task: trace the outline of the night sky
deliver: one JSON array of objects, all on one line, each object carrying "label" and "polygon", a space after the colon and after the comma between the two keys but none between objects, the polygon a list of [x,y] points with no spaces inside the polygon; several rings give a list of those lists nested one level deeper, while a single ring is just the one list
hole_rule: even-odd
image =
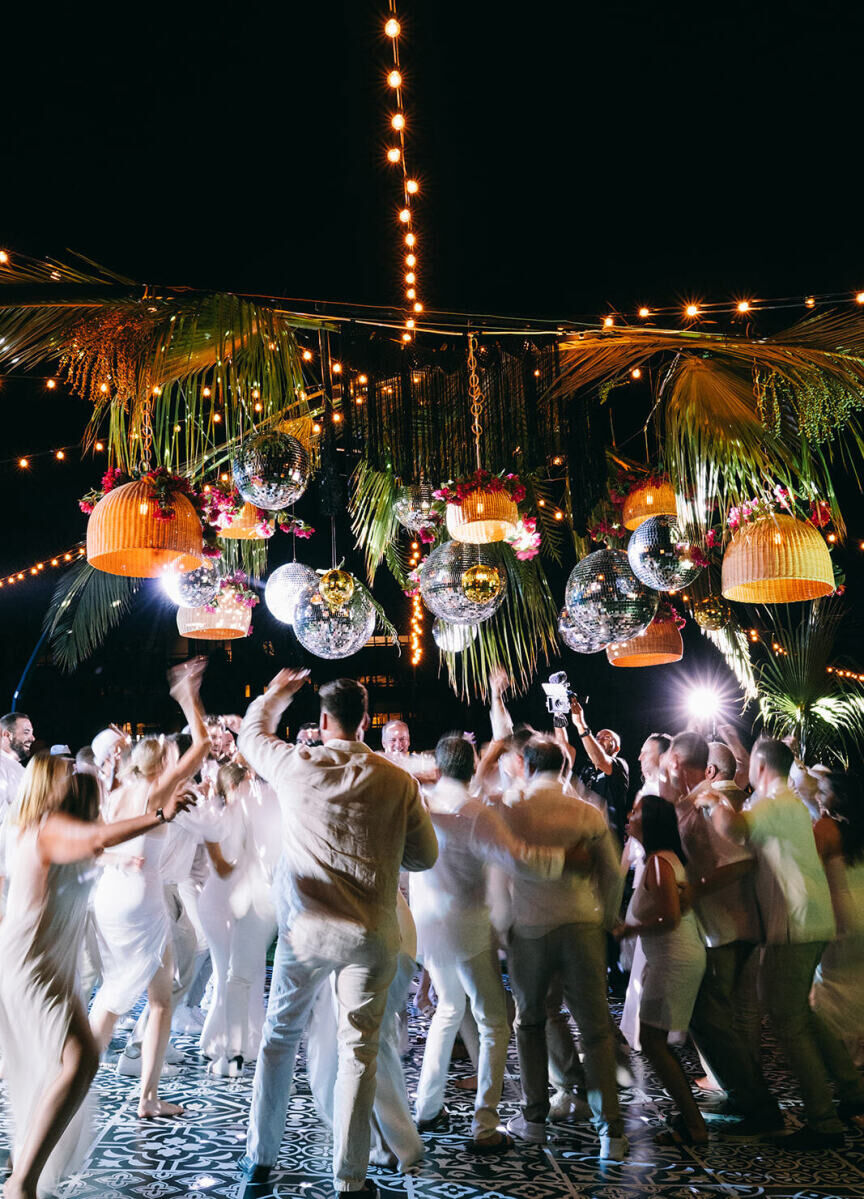
[{"label": "night sky", "polygon": [[[849,3],[525,4],[404,0],[400,10],[410,166],[420,180],[421,296],[429,308],[579,318],[696,298],[790,296],[864,288],[860,183],[862,9]],[[389,306],[400,299],[396,176],[384,159],[387,114],[385,10],[364,0],[324,4],[153,4],[134,10],[71,6],[59,13],[27,4],[4,16],[1,247],[38,256],[62,256],[68,247],[139,280]],[[25,476],[8,462],[0,467],[0,501],[5,515],[0,570],[6,572],[57,551],[84,534],[75,499],[98,479],[99,467],[44,458]],[[80,742],[115,713],[99,691],[117,671],[122,640],[70,680],[41,665],[22,699],[48,740]],[[2,459],[76,442],[88,416],[85,402],[32,381],[6,378],[0,391],[5,415]],[[598,718],[623,725],[631,760],[655,716],[668,728],[678,719],[663,707],[684,667],[622,673],[569,656],[567,666],[587,674]],[[0,706],[3,710],[38,635],[51,584],[45,580],[1,597]],[[149,648],[140,670],[161,672],[172,621],[155,603],[145,622]],[[280,661],[285,644],[275,633],[276,659],[244,645],[229,693],[242,673],[255,683]],[[451,723],[464,718],[441,688],[442,709]],[[846,508],[852,531],[864,532],[864,520]],[[396,594],[394,615],[404,624],[407,608]],[[211,679],[210,707],[226,699]],[[539,720],[536,695],[521,708]],[[465,718],[486,736],[478,711]],[[705,655],[692,635],[692,663]]]}]

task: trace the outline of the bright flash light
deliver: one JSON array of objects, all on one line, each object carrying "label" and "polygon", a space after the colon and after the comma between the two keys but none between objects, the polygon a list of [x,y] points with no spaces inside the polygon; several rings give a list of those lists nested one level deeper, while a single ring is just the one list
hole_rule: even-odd
[{"label": "bright flash light", "polygon": [[690,690],[686,698],[686,704],[688,712],[693,719],[700,723],[712,722],[722,709],[723,705],[722,697],[716,689],[705,686],[699,686]]}]

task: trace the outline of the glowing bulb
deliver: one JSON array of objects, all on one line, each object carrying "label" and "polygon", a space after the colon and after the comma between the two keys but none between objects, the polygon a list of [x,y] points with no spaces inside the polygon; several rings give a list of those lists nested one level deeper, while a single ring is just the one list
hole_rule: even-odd
[{"label": "glowing bulb", "polygon": [[8,264],[9,260],[8,252],[4,250],[0,250],[0,264]]},{"label": "glowing bulb", "polygon": [[338,412],[334,412],[332,418],[334,423],[340,423],[342,420],[342,415]]},{"label": "glowing bulb", "polygon": [[155,385],[152,389],[152,393],[155,397],[161,395],[161,388]]},{"label": "glowing bulb", "polygon": [[401,87],[402,81],[402,77],[399,71],[393,70],[388,74],[387,81],[389,86],[393,88],[397,88]]},{"label": "glowing bulb", "polygon": [[59,562],[57,558],[51,560],[51,567],[55,567],[59,565]]},{"label": "glowing bulb", "polygon": [[810,308],[814,307],[816,302],[814,297],[811,296],[806,298],[804,302],[806,307]]},{"label": "glowing bulb", "polygon": [[749,311],[751,307],[749,301],[743,300],[738,302],[737,307],[738,312],[743,314]]},{"label": "glowing bulb", "polygon": [[413,285],[416,280],[416,274],[412,271],[410,271],[405,274],[405,283]]},{"label": "glowing bulb", "polygon": [[97,441],[94,448],[98,452],[102,452],[104,449],[104,445],[101,441]]},{"label": "glowing bulb", "polygon": [[403,208],[399,213],[399,218],[400,222],[404,223],[408,223],[411,218],[411,213],[409,209]]},{"label": "glowing bulb", "polygon": [[254,389],[253,389],[251,394],[253,399],[258,399],[260,396],[260,391],[256,388]]},{"label": "glowing bulb", "polygon": [[416,237],[414,233],[409,232],[405,236],[404,240],[406,245],[410,247],[414,246],[416,242]]},{"label": "glowing bulb", "polygon": [[259,402],[257,402],[254,406],[254,411],[258,412],[260,413],[263,409],[263,405]]},{"label": "glowing bulb", "polygon": [[414,195],[419,191],[419,183],[414,179],[410,179],[406,181],[406,189],[409,194]]},{"label": "glowing bulb", "polygon": [[205,386],[202,391],[203,398],[209,398],[212,394],[210,386]]},{"label": "glowing bulb", "polygon": [[407,343],[412,340],[412,334],[409,332],[405,332],[402,336],[403,342]]},{"label": "glowing bulb", "polygon": [[358,384],[364,385],[368,383],[368,376],[365,374],[361,374],[358,378]]},{"label": "glowing bulb", "polygon": [[564,513],[559,510],[554,513],[554,516],[555,520],[559,520],[559,521],[563,519],[563,514]]},{"label": "glowing bulb", "polygon": [[417,261],[416,255],[412,253],[406,254],[405,261],[406,265],[410,268],[415,266]]},{"label": "glowing bulb", "polygon": [[605,328],[610,328],[614,326],[614,320],[610,315],[604,318],[603,324]]},{"label": "glowing bulb", "polygon": [[405,323],[407,328],[411,329],[415,327],[415,322],[413,318],[408,318]]},{"label": "glowing bulb", "polygon": [[61,461],[65,459],[65,452],[62,450],[58,450],[55,455],[56,459]]},{"label": "glowing bulb", "polygon": [[394,130],[401,131],[405,128],[405,116],[401,113],[395,113],[391,119],[391,125]]},{"label": "glowing bulb", "polygon": [[63,556],[65,561],[70,561],[72,557],[71,553],[67,553]]},{"label": "glowing bulb", "polygon": [[693,304],[688,304],[685,309],[685,314],[689,317],[695,317],[699,315],[699,310],[697,305]]},{"label": "glowing bulb", "polygon": [[312,351],[306,348],[302,353],[302,357],[304,361],[310,361],[313,356]]},{"label": "glowing bulb", "polygon": [[397,147],[392,147],[387,152],[387,158],[389,162],[395,164],[400,161],[401,153],[400,149]]},{"label": "glowing bulb", "polygon": [[212,418],[214,423],[220,423],[222,418],[220,414],[219,413],[215,413]]},{"label": "glowing bulb", "polygon": [[415,302],[413,306],[414,313],[419,313],[423,311],[423,304],[419,302]]},{"label": "glowing bulb", "polygon": [[642,373],[641,368],[635,367],[631,372],[631,377],[635,379],[641,378]]},{"label": "glowing bulb", "polygon": [[409,300],[413,300],[416,295],[416,289],[412,288],[408,288],[406,292],[406,298]]},{"label": "glowing bulb", "polygon": [[105,383],[101,383],[99,389],[102,394],[107,393],[108,389],[108,385]]},{"label": "glowing bulb", "polygon": [[534,373],[534,377],[540,378],[541,372],[539,369],[535,369],[533,373]]},{"label": "glowing bulb", "polygon": [[332,370],[334,374],[340,374],[343,368],[341,362],[337,361],[332,363]]},{"label": "glowing bulb", "polygon": [[391,38],[395,38],[399,36],[401,29],[399,22],[394,18],[389,18],[385,24],[384,29],[385,35]]},{"label": "glowing bulb", "polygon": [[317,434],[321,432],[321,424],[317,422],[313,424],[313,432]]},{"label": "glowing bulb", "polygon": [[29,462],[27,458],[20,458],[18,464],[21,469],[25,469],[29,468]]},{"label": "glowing bulb", "polygon": [[856,302],[859,304],[864,304],[864,291],[857,293],[856,298]]},{"label": "glowing bulb", "polygon": [[48,379],[46,383],[47,389],[52,390],[56,388],[56,381],[53,379]]},{"label": "glowing bulb", "polygon": [[827,541],[832,544],[836,542],[837,538],[836,534],[832,532],[827,535]]},{"label": "glowing bulb", "polygon": [[692,717],[702,722],[712,721],[722,708],[722,699],[718,692],[708,687],[698,687],[691,690],[686,697],[686,706]]},{"label": "glowing bulb", "polygon": [[646,307],[639,307],[638,314],[640,318],[647,318],[650,314],[650,310]]}]

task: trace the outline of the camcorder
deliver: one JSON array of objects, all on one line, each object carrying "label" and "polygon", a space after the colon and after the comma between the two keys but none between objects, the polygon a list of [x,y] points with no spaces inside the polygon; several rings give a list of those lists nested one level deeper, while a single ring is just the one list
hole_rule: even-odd
[{"label": "camcorder", "polygon": [[546,696],[546,706],[553,719],[553,726],[558,727],[567,727],[569,721],[571,709],[571,700],[575,698],[584,707],[589,697],[580,695],[570,687],[566,672],[560,671],[551,674],[547,683],[541,684]]}]

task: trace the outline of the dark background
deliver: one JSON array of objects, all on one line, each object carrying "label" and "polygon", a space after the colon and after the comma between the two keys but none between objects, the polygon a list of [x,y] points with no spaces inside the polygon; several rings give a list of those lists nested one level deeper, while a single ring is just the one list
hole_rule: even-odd
[{"label": "dark background", "polygon": [[[523,4],[405,0],[400,7],[410,167],[420,180],[421,295],[429,308],[593,319],[609,310],[746,296],[789,296],[796,307],[762,319],[765,331],[801,315],[804,294],[864,288],[860,179],[862,10],[847,3]],[[74,6],[57,13],[31,4],[4,14],[1,245],[11,252],[61,256],[68,247],[143,281],[387,305],[401,297],[394,172],[386,163],[388,44],[380,32],[387,13],[380,4],[346,0],[342,4],[152,4],[137,10]],[[76,542],[85,530],[75,501],[102,473],[94,463],[36,458],[27,473],[13,465],[18,455],[77,443],[88,414],[84,402],[39,380],[6,377],[0,387],[3,416],[0,571],[19,570]],[[175,646],[173,610],[148,585],[148,600],[92,661],[68,679],[40,658],[20,700],[44,738],[78,745],[111,718],[146,723],[167,720],[161,678]],[[591,695],[590,721],[620,727],[631,762],[646,731],[681,727],[674,693],[695,676],[726,669],[691,627],[679,666],[626,672],[568,653],[565,665]],[[292,636],[258,609],[253,639],[215,654],[204,697],[213,710],[237,710],[280,663],[303,658]],[[427,654],[417,675],[391,651],[367,651],[347,667],[353,672],[390,674],[409,688],[398,702],[419,712],[417,742],[429,743],[445,726],[466,724],[488,735],[482,707],[466,711],[436,678],[436,653],[427,630]],[[0,707],[5,708],[38,636],[52,583],[40,580],[0,592]],[[860,493],[848,484],[850,601],[860,595]],[[325,564],[329,549],[313,491],[299,512],[323,531],[300,554],[313,565]],[[383,582],[380,595],[401,631],[407,627],[409,603]],[[518,712],[540,721],[539,692],[532,692]],[[298,703],[297,720],[313,715],[311,695]],[[319,680],[346,668],[315,662]],[[350,547],[348,528],[340,527],[340,550]],[[285,537],[272,563],[290,551]]]}]

